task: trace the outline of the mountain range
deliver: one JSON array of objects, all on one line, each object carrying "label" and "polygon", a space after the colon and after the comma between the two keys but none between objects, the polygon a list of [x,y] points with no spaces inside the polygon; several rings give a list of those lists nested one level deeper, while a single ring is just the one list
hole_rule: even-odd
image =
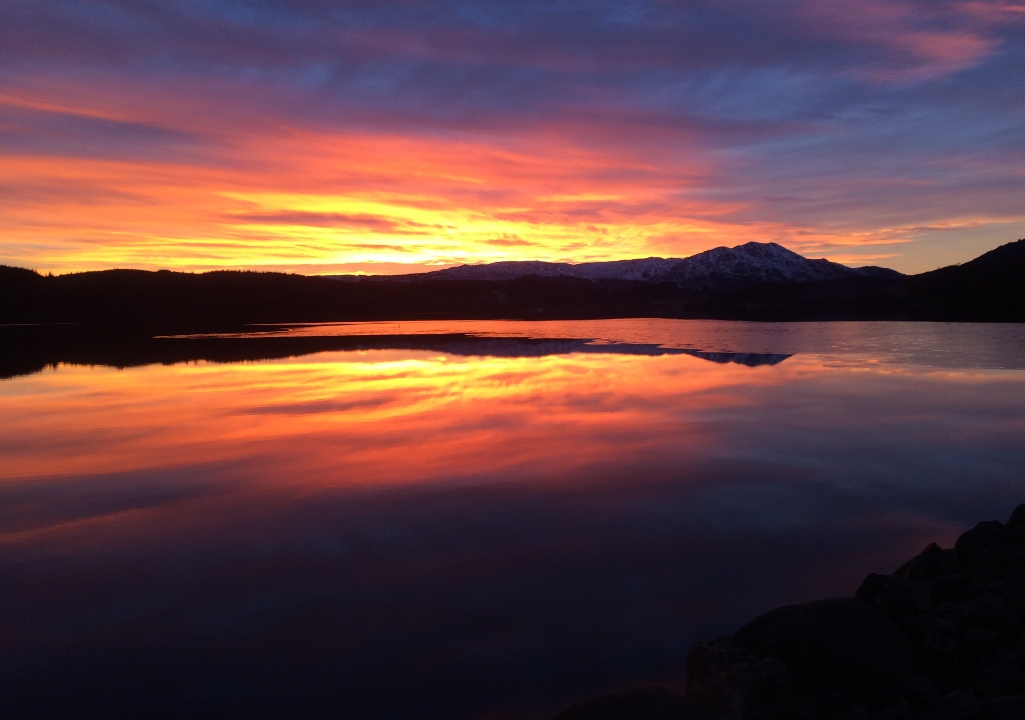
[{"label": "mountain range", "polygon": [[419,319],[568,319],[629,317],[702,318],[765,320],[882,320],[1025,321],[1025,239],[1003,245],[967,263],[909,276],[883,268],[852,268],[825,260],[808,259],[775,243],[748,243],[731,248],[718,248],[683,259],[652,258],[592,263],[503,262],[398,276],[314,276],[248,271],[217,271],[197,274],[165,271],[111,270],[47,277],[26,269],[0,266],[0,325],[67,324],[110,332],[143,335],[231,330],[248,324]]},{"label": "mountain range", "polygon": [[670,283],[680,288],[695,291],[728,291],[765,283],[817,282],[856,277],[902,277],[897,271],[878,267],[852,268],[823,259],[808,259],[775,243],[750,242],[733,248],[719,247],[682,259],[653,257],[641,259],[573,264],[535,261],[514,261],[477,265],[465,265],[429,273],[437,278],[457,280],[513,280],[526,276],[553,277],[572,277],[590,280],[620,280],[656,283]]}]

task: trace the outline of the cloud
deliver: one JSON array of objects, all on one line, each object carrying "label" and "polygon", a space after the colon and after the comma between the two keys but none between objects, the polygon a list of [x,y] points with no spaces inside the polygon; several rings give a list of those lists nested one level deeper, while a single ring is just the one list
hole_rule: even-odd
[{"label": "cloud", "polygon": [[502,247],[529,247],[531,243],[514,235],[504,235],[483,241],[490,245]]},{"label": "cloud", "polygon": [[340,213],[291,211],[289,212],[243,213],[229,216],[225,219],[235,223],[259,225],[289,225],[332,228],[333,227],[344,227],[371,230],[381,232],[401,232],[406,233],[430,226],[412,221],[396,221],[370,214],[350,214]]},{"label": "cloud", "polygon": [[[168,0],[15,0],[0,5],[0,150],[8,167],[0,181],[15,188],[0,224],[10,248],[40,247],[22,261],[49,270],[104,266],[106,262],[244,263],[263,266],[394,262],[399,258],[365,252],[404,241],[404,261],[428,263],[520,258],[571,259],[649,254],[658,245],[675,256],[742,239],[879,238],[887,228],[981,221],[1025,224],[1021,209],[1024,88],[1015,80],[1025,57],[1025,14],[1016,3],[943,0],[779,0],[640,0],[636,2],[435,0],[382,2],[309,0],[172,2]],[[927,246],[913,243],[893,261],[905,270],[929,265]],[[56,223],[67,227],[44,238],[38,228]],[[269,195],[287,195],[287,202],[245,202]],[[234,259],[216,249],[237,242]],[[95,242],[108,242],[109,253],[95,254]]]},{"label": "cloud", "polygon": [[113,118],[61,108],[33,107],[31,105],[7,101],[0,96],[0,152],[7,154],[61,155],[83,157],[161,159],[174,152],[180,158],[183,153],[194,154],[193,150],[210,141],[202,133],[174,128],[155,123]]}]

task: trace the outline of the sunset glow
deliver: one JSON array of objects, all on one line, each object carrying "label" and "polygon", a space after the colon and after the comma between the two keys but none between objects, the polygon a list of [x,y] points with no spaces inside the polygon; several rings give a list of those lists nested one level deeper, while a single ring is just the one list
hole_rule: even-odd
[{"label": "sunset glow", "polygon": [[8,353],[0,355],[0,570],[0,657],[3,718],[140,717],[316,717],[540,720],[611,687],[663,682],[668,692],[686,692],[687,647],[776,607],[840,597],[933,542],[950,547],[979,515],[1020,501],[1025,463],[1025,324],[1015,323],[873,322],[776,322],[624,318],[603,320],[427,320],[256,325],[215,333],[74,342],[76,327],[62,324],[38,341],[39,326],[6,326]]},{"label": "sunset glow", "polygon": [[808,256],[915,271],[966,259],[1025,233],[1025,126],[1021,117],[1024,14],[1020,5],[999,0],[942,3],[798,0],[769,8],[758,3],[494,4],[447,0],[424,3],[154,3],[6,2],[0,12],[5,61],[0,71],[0,262],[60,273],[114,267],[187,269],[258,268],[314,273],[415,271],[454,264],[514,259],[581,261],[690,254],[719,245],[774,240]]},{"label": "sunset glow", "polygon": [[[146,472],[169,473],[177,484],[216,473],[221,492],[294,497],[330,491],[457,483],[466,477],[538,482],[554,488],[574,478],[599,478],[612,467],[665,466],[684,485],[691,469],[710,461],[732,462],[760,456],[779,441],[772,421],[755,427],[737,420],[756,412],[799,414],[803,443],[823,442],[836,421],[823,397],[865,407],[842,421],[887,438],[901,434],[876,428],[880,412],[872,397],[891,396],[886,422],[901,427],[936,421],[928,388],[969,389],[974,403],[1017,408],[1021,371],[943,367],[966,360],[929,351],[944,332],[917,329],[908,336],[918,355],[905,357],[864,342],[871,325],[810,325],[785,340],[797,348],[809,343],[830,347],[836,355],[796,355],[770,367],[722,364],[683,354],[633,355],[613,351],[536,357],[471,357],[425,350],[378,350],[322,353],[284,360],[223,364],[207,362],[127,368],[64,365],[6,382],[0,403],[7,429],[0,448],[5,460],[0,489],[39,483],[73,484],[84,478],[130,478]],[[710,348],[746,336],[750,346],[779,341],[770,328],[737,324],[733,335],[722,336],[723,324],[695,322],[682,337],[680,321],[626,321],[540,324],[531,327],[538,337],[568,337],[575,328],[631,342],[700,342]],[[473,332],[481,336],[507,336],[524,324],[512,322],[340,325],[337,332]],[[91,532],[78,523],[0,534],[0,547],[41,535]],[[139,517],[122,514],[94,517],[90,523],[136,526]],[[1014,421],[996,433],[1013,436],[1021,424]],[[979,348],[969,362],[994,362]],[[193,487],[200,505],[209,504],[207,492]],[[958,434],[941,423],[932,432]],[[855,433],[846,452],[858,453]],[[788,398],[798,386],[802,400]],[[61,398],[59,409],[46,399]]]},{"label": "sunset glow", "polygon": [[[780,383],[779,373],[758,375],[688,357],[670,356],[644,359],[646,368],[674,393],[657,411],[650,395],[651,376],[630,376],[638,358],[612,354],[539,358],[469,358],[411,351],[371,351],[363,353],[327,353],[294,361],[240,365],[152,366],[125,371],[67,366],[20,382],[1,402],[6,414],[20,419],[9,427],[19,446],[6,448],[6,478],[19,479],[130,472],[165,465],[199,465],[244,457],[261,459],[260,481],[279,486],[296,482],[346,486],[419,482],[426,477],[451,478],[476,467],[499,473],[557,474],[597,463],[624,462],[651,447],[655,434],[687,432],[672,418],[685,397],[687,412],[730,403],[731,377]],[[41,392],[61,392],[68,400],[63,409],[63,430],[70,441],[60,448],[43,453],[38,440],[52,434],[52,414],[33,400]],[[595,404],[595,387],[603,388],[604,400]],[[402,461],[412,453],[418,458],[415,465]],[[652,407],[643,413],[637,410],[639,402]],[[280,461],[293,466],[282,474]],[[97,403],[98,390],[107,400]],[[302,456],[301,470],[293,465]]]},{"label": "sunset glow", "polygon": [[[427,350],[375,350],[321,353],[284,360],[224,364],[204,362],[120,369],[66,364],[8,382],[0,401],[8,432],[0,447],[6,461],[1,482],[136,472],[159,467],[197,466],[245,459],[246,481],[275,487],[388,485],[450,480],[469,474],[556,479],[592,466],[638,462],[656,447],[672,444],[679,452],[700,454],[733,453],[737,439],[716,438],[718,413],[743,414],[750,406],[780,401],[778,395],[793,383],[813,383],[811,396],[840,394],[853,401],[869,387],[926,378],[928,382],[961,384],[985,394],[1008,373],[970,368],[975,363],[1006,364],[1009,358],[991,355],[984,346],[952,354],[942,340],[965,347],[973,329],[892,324],[906,334],[907,348],[881,347],[873,342],[871,324],[802,324],[781,335],[776,324],[657,320],[551,322],[479,321],[354,323],[301,326],[279,332],[285,336],[466,334],[480,338],[567,338],[584,334],[594,338],[594,352],[520,357],[470,356]],[[714,352],[729,352],[738,341],[757,354],[818,348],[818,354],[798,354],[768,368],[717,363],[677,352],[695,346]],[[665,349],[654,355],[622,354],[615,345]],[[59,415],[43,398],[62,397]],[[822,412],[808,399],[808,414]]]}]

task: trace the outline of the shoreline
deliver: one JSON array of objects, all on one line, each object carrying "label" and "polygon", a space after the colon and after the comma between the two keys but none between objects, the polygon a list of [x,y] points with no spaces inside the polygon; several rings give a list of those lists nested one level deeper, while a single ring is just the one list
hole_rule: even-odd
[{"label": "shoreline", "polygon": [[772,609],[730,635],[693,645],[686,657],[686,694],[680,695],[659,687],[646,687],[591,698],[561,710],[551,720],[1019,720],[1025,717],[1025,506],[1020,504],[1005,523],[985,520],[961,535],[951,549],[940,549],[934,542],[891,574],[870,574],[852,597],[830,599]]}]

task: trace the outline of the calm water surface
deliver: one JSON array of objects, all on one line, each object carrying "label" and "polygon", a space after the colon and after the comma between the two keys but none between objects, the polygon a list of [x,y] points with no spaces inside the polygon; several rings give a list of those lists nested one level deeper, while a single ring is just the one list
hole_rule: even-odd
[{"label": "calm water surface", "polygon": [[370,348],[228,364],[200,362],[124,368],[66,365],[0,381],[0,716],[9,717],[133,717],[546,718],[558,707],[596,692],[656,682],[679,688],[689,643],[733,630],[757,613],[782,604],[852,593],[867,572],[890,570],[934,539],[947,544],[978,519],[1003,518],[1025,497],[1025,326],[881,323],[775,324],[650,320],[590,322],[422,322],[274,328],[276,336],[402,336]]}]

